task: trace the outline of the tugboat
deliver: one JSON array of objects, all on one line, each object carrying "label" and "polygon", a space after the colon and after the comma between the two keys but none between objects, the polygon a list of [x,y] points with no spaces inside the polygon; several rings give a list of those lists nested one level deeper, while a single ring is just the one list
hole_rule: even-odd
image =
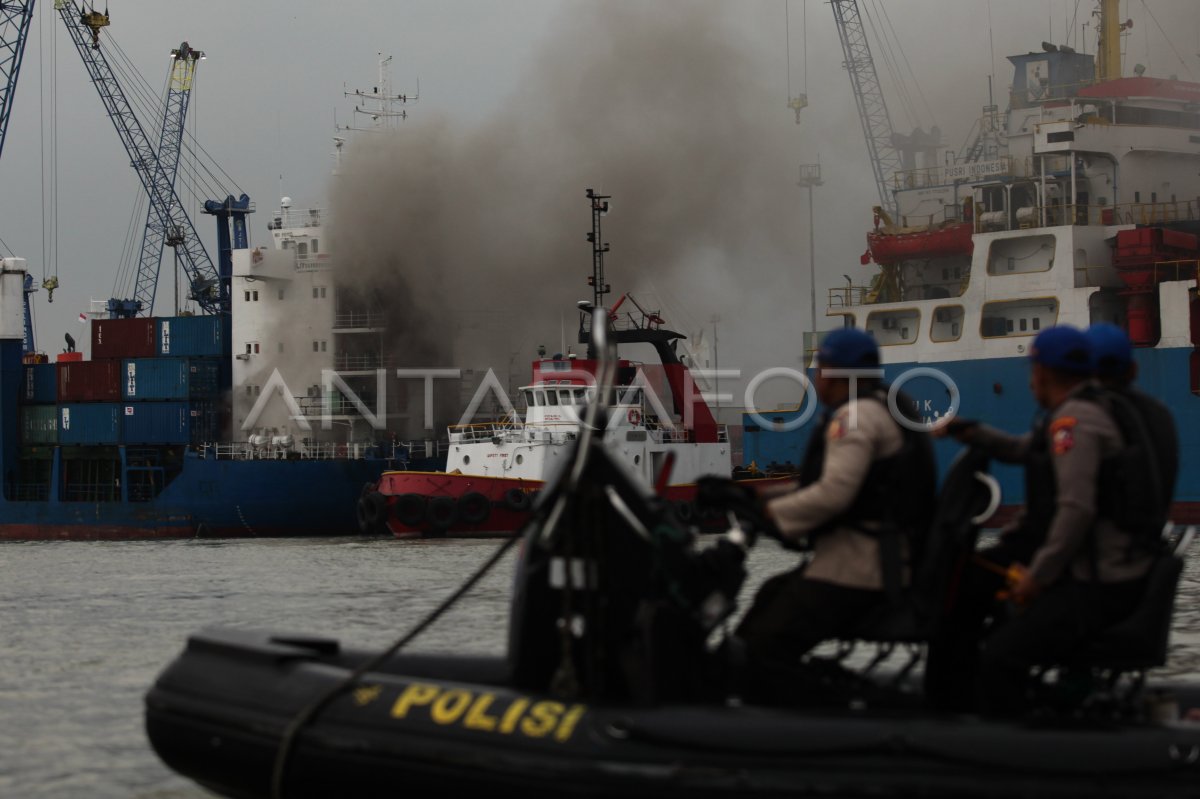
[{"label": "tugboat", "polygon": [[[357,504],[361,529],[374,532],[382,525],[399,539],[435,535],[472,536],[510,535],[529,518],[531,506],[546,479],[563,464],[580,434],[583,409],[594,400],[598,361],[590,349],[585,359],[561,353],[532,362],[533,381],[520,389],[526,408],[523,419],[514,412],[497,421],[451,426],[445,472],[393,471],[384,473],[375,484],[365,486]],[[617,362],[615,395],[606,399],[613,409],[613,419],[602,438],[615,460],[646,486],[653,486],[672,503],[680,521],[690,522],[700,514],[694,500],[696,479],[706,476],[728,476],[733,472],[728,428],[718,423],[697,388],[695,378],[676,353],[676,343],[685,336],[667,328],[660,313],[644,309],[630,294],[624,294],[607,313],[614,342],[623,345],[645,344],[652,346],[661,364],[651,366],[623,358]],[[588,308],[599,307],[609,287],[604,281],[603,256],[609,246],[600,244],[600,216],[606,212],[608,197],[587,191],[593,214],[593,274],[588,281],[594,292],[593,303],[581,303],[579,341],[586,344],[590,337]],[[758,487],[774,482],[766,478],[747,482]]]},{"label": "tugboat", "polygon": [[[146,695],[146,728],[151,745],[169,767],[220,795],[242,799],[344,796],[449,795],[605,797],[729,797],[827,794],[887,796],[1194,796],[1200,773],[1200,683],[1144,683],[1145,671],[1165,662],[1174,598],[1188,536],[1161,552],[1142,603],[1129,620],[1104,633],[1076,663],[1046,664],[1046,675],[1073,670],[1069,687],[1041,676],[1037,717],[1005,721],[926,711],[909,678],[988,516],[998,503],[981,454],[966,450],[948,471],[911,590],[885,614],[867,623],[828,666],[827,693],[820,708],[745,706],[736,700],[726,648],[709,648],[710,637],[732,612],[745,575],[745,552],[767,527],[754,507],[720,481],[700,493],[729,519],[729,534],[705,549],[668,505],[633,478],[604,442],[603,430],[621,416],[599,391],[558,474],[547,486],[523,532],[513,594],[508,657],[404,656],[398,651],[476,583],[518,539],[509,537],[460,589],[393,646],[379,652],[345,649],[337,639],[213,628],[196,634]],[[853,669],[852,645],[875,647],[878,656]],[[610,360],[596,372],[599,386],[611,386],[616,364]],[[895,668],[885,665],[899,652],[910,653]],[[593,330],[606,325],[602,309],[593,317]]]}]

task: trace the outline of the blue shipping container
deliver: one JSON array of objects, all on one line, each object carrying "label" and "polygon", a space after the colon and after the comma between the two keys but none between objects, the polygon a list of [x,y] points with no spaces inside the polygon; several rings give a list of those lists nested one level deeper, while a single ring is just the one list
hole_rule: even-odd
[{"label": "blue shipping container", "polygon": [[122,406],[124,443],[132,445],[141,444],[181,444],[200,443],[213,440],[215,431],[215,405],[210,402],[137,402],[127,403]]},{"label": "blue shipping container", "polygon": [[121,405],[117,403],[75,403],[60,405],[58,409],[59,423],[59,444],[100,445],[119,444],[121,439]]},{"label": "blue shipping container", "polygon": [[22,402],[28,404],[54,404],[57,399],[57,365],[52,363],[45,364],[25,365],[24,369],[22,389],[20,397]]},{"label": "blue shipping container", "polygon": [[126,400],[181,400],[216,397],[219,391],[218,385],[219,363],[215,360],[204,360],[175,357],[148,359],[126,359],[122,365],[122,398]]},{"label": "blue shipping container", "polygon": [[157,319],[157,355],[162,356],[205,357],[219,357],[228,352],[229,330],[229,316],[186,316],[182,317],[165,317]]}]

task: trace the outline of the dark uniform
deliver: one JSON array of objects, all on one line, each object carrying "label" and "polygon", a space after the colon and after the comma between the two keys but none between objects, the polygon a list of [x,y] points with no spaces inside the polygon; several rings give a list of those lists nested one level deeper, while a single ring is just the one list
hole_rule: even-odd
[{"label": "dark uniform", "polygon": [[[751,671],[751,697],[785,701],[797,697],[795,668],[803,654],[822,641],[848,633],[862,617],[889,600],[885,587],[898,588],[908,580],[907,535],[921,526],[919,516],[932,511],[936,486],[936,468],[927,434],[904,429],[889,413],[885,392],[866,391],[829,410],[811,440],[802,471],[802,488],[769,500],[765,510],[784,538],[812,548],[811,560],[764,583],[736,633],[745,644]],[[864,337],[858,330],[836,331]],[[822,365],[833,365],[821,353]],[[869,349],[878,357],[872,340]]]},{"label": "dark uniform", "polygon": [[[1143,544],[1146,533],[1122,514],[1129,487],[1114,483],[1114,467],[1131,448],[1104,392],[1089,382],[1080,382],[1030,433],[1013,437],[980,424],[966,438],[999,460],[1025,464],[1027,497],[1024,513],[1002,533],[997,547],[979,554],[996,565],[1028,564],[1028,576],[1042,590],[1027,606],[1018,608],[976,649],[983,624],[996,590],[1006,582],[994,569],[971,568],[953,612],[948,634],[931,648],[926,687],[933,702],[959,708],[972,703],[968,694],[973,686],[982,709],[999,714],[1016,713],[1023,709],[1025,683],[1030,665],[1054,663],[1077,648],[1085,640],[1124,618],[1136,608],[1154,552]],[[1087,342],[1078,330],[1049,336],[1049,344]],[[1141,470],[1157,471],[1157,462],[1143,462]],[[1160,504],[1157,490],[1142,493],[1157,494],[1150,507]],[[978,665],[978,682],[970,685]]]}]

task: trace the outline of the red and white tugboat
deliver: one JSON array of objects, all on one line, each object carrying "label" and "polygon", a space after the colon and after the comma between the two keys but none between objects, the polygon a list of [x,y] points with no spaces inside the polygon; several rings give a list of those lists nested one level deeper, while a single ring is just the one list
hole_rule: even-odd
[{"label": "red and white tugboat", "polygon": [[[435,535],[488,536],[511,534],[523,524],[542,484],[564,462],[579,432],[584,409],[594,395],[598,360],[590,349],[586,358],[559,355],[534,361],[532,382],[520,390],[526,408],[522,419],[516,412],[501,421],[450,427],[446,472],[393,471],[384,473],[376,485],[366,487],[358,503],[364,529],[377,529],[382,523],[398,538]],[[619,345],[648,344],[654,348],[661,365],[646,365],[619,357],[615,395],[609,399],[610,417],[602,438],[611,453],[640,481],[675,503],[676,514],[685,522],[696,516],[694,481],[705,475],[731,476],[731,450],[726,428],[718,424],[672,345],[684,335],[666,328],[659,314],[645,311],[626,294],[610,310],[611,340]],[[590,342],[590,307],[599,307],[609,288],[604,281],[600,222],[609,198],[587,191],[593,215],[593,276],[593,306],[581,302],[579,341]],[[635,311],[620,311],[627,302]]]}]

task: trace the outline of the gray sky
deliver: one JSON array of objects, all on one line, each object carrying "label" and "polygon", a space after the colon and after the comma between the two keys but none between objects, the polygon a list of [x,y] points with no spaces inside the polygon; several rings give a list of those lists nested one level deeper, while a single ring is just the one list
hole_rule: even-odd
[{"label": "gray sky", "polygon": [[[522,290],[482,307],[489,295],[476,297],[459,327],[494,340],[518,314],[527,325],[487,357],[500,360],[510,350],[531,356],[539,338],[555,350],[562,299],[586,296],[591,257],[582,236],[590,221],[582,191],[589,185],[614,195],[614,212],[605,220],[613,288],[635,287],[653,305],[663,305],[678,328],[693,333],[719,313],[722,366],[795,365],[800,332],[808,328],[807,206],[795,182],[797,164],[821,160],[826,185],[817,190],[815,214],[819,316],[827,287],[870,275],[858,262],[876,198],[871,173],[828,3],[799,0],[785,0],[524,0],[520,2],[355,0],[340,4],[274,0],[109,0],[112,35],[156,92],[163,88],[170,50],[184,40],[209,54],[200,69],[188,124],[206,149],[257,205],[250,240],[266,244],[265,225],[283,191],[301,207],[338,202],[346,215],[375,200],[423,212],[415,186],[453,207],[455,226],[433,228],[448,239],[487,230],[482,217],[499,209],[511,253],[549,226],[571,226],[569,242],[532,241],[529,259],[552,258],[555,277],[516,271]],[[27,53],[0,170],[0,239],[41,278],[45,255],[55,250],[60,288],[52,305],[36,295],[40,348],[58,352],[65,329],[82,338],[76,316],[90,298],[110,297],[140,186],[50,0],[42,0]],[[1079,42],[1095,0],[881,0],[903,53],[915,117],[907,113],[876,49],[895,129],[936,124],[957,150],[986,99],[987,76],[995,69],[997,100],[1002,106],[1011,71],[1003,56],[1037,49],[1045,39],[1094,52],[1094,28]],[[330,186],[332,123],[351,120],[343,89],[374,85],[378,52],[391,55],[395,90],[421,93],[394,145],[359,146],[352,188]],[[1127,0],[1121,12],[1136,22],[1125,42],[1127,69],[1139,61],[1154,75],[1200,79],[1200,3],[1190,0]],[[460,264],[488,250],[412,241],[427,264]],[[440,180],[438,172],[411,168],[435,152],[465,173]],[[414,295],[436,306],[456,284],[449,278]],[[358,255],[404,249],[394,240],[359,242]],[[194,221],[214,258],[212,219],[196,213]],[[791,94],[808,91],[799,126],[786,103]],[[394,162],[388,170],[367,168],[366,152]],[[354,235],[388,237],[384,217],[378,226]],[[170,283],[160,282],[160,313],[166,312]],[[860,0],[864,13],[876,15],[880,0]],[[464,197],[502,191],[483,202]]]}]

